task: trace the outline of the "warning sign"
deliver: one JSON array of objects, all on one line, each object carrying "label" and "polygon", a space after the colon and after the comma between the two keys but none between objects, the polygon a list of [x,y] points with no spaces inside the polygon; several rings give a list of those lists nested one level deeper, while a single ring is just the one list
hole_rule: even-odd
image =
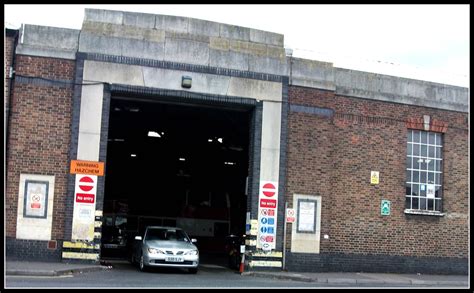
[{"label": "warning sign", "polygon": [[47,218],[47,198],[48,194],[49,182],[45,181],[25,180],[25,186],[24,217],[43,218]]},{"label": "warning sign", "polygon": [[271,183],[267,183],[262,186],[262,193],[267,197],[273,197],[275,195],[276,191],[276,187]]},{"label": "warning sign", "polygon": [[95,211],[97,187],[97,176],[92,175],[76,174],[76,181],[74,197],[74,210],[73,215],[72,240],[83,240],[92,241],[94,237]]},{"label": "warning sign", "polygon": [[92,190],[94,187],[94,181],[91,177],[87,176],[83,176],[79,181],[79,188],[83,191],[87,192]]},{"label": "warning sign", "polygon": [[276,245],[277,216],[278,200],[278,182],[262,181],[260,183],[259,198],[258,227],[257,243],[257,247],[264,250],[268,250],[275,249]]},{"label": "warning sign", "polygon": [[277,202],[276,200],[266,199],[261,199],[260,202],[260,207],[263,208],[276,208],[277,206]]},{"label": "warning sign", "polygon": [[286,222],[289,223],[294,223],[296,220],[295,214],[295,210],[293,209],[289,209],[289,207],[286,211]]},{"label": "warning sign", "polygon": [[94,194],[90,194],[78,193],[76,195],[76,202],[81,203],[93,203],[95,202],[95,198]]},{"label": "warning sign", "polygon": [[104,163],[102,162],[88,161],[73,160],[71,161],[70,172],[72,174],[82,174],[99,176],[103,176],[104,174]]},{"label": "warning sign", "polygon": [[374,185],[378,185],[379,183],[379,172],[377,171],[371,171],[371,184]]}]

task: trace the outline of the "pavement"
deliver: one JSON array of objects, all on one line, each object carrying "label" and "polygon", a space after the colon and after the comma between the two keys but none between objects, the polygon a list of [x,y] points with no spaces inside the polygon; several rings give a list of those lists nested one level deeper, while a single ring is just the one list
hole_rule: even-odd
[{"label": "pavement", "polygon": [[[436,275],[414,274],[394,274],[372,273],[349,273],[341,272],[319,273],[278,271],[276,272],[250,271],[241,273],[242,276],[250,276],[307,282],[311,282],[333,286],[341,285],[345,286],[353,284],[354,286],[361,285],[375,285],[379,284],[385,286],[389,285],[406,287],[411,285],[420,286],[424,286],[463,287],[468,288],[469,284],[469,275]],[[13,275],[34,276],[55,276],[87,273],[113,269],[112,266],[96,264],[84,264],[60,262],[39,262],[9,261],[7,260],[5,264],[5,275],[9,276]]]},{"label": "pavement", "polygon": [[312,282],[320,284],[327,284],[331,286],[343,285],[345,286],[353,284],[354,286],[361,285],[376,285],[385,286],[390,285],[395,287],[400,286],[404,287],[413,285],[418,286],[425,286],[462,287],[468,288],[469,284],[469,275],[435,275],[413,274],[373,273],[357,273],[337,272],[321,273],[299,272],[287,272],[283,271],[275,272],[258,272],[252,271],[250,272],[243,272],[242,275],[271,278],[291,280],[295,281]]},{"label": "pavement", "polygon": [[56,262],[37,262],[15,261],[9,261],[7,260],[5,264],[5,275],[41,276],[57,276],[75,274],[105,270],[112,268],[109,266],[105,266],[98,264],[80,264],[76,263]]}]

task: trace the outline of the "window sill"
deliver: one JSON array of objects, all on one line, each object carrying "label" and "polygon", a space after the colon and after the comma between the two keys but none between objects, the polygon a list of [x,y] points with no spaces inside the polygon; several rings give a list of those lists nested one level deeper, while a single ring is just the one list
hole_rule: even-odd
[{"label": "window sill", "polygon": [[441,216],[440,217],[445,215],[444,213],[437,211],[418,210],[410,209],[405,209],[404,213],[406,214],[417,215],[437,216]]}]

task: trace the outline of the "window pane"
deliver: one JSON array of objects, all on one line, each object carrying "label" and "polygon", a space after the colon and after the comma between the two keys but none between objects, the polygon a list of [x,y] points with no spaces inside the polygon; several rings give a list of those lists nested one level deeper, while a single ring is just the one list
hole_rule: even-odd
[{"label": "window pane", "polygon": [[435,210],[441,212],[441,200],[439,199],[435,199]]},{"label": "window pane", "polygon": [[423,131],[421,133],[421,143],[422,143],[426,144],[427,142],[427,132]]},{"label": "window pane", "polygon": [[419,184],[413,184],[412,187],[412,195],[414,196],[418,196],[419,194]]},{"label": "window pane", "polygon": [[419,204],[420,206],[419,208],[422,210],[426,210],[426,198],[420,198]]},{"label": "window pane", "polygon": [[412,144],[407,144],[407,148],[406,152],[407,156],[413,155],[412,154]]},{"label": "window pane", "polygon": [[428,165],[428,170],[431,171],[435,171],[435,161],[437,160],[431,159],[430,158]]},{"label": "window pane", "polygon": [[431,132],[430,132],[428,136],[429,136],[428,141],[428,143],[434,145],[435,143],[435,133]]},{"label": "window pane", "polygon": [[408,131],[407,142],[412,142],[413,139],[412,130],[410,130]]},{"label": "window pane", "polygon": [[420,172],[420,182],[422,183],[426,183],[427,181],[427,172]]},{"label": "window pane", "polygon": [[441,134],[437,133],[436,134],[436,144],[440,146],[444,145],[443,144],[443,138]]},{"label": "window pane", "polygon": [[443,161],[441,160],[437,160],[436,167],[436,171],[438,171],[442,172],[443,170]]},{"label": "window pane", "polygon": [[435,184],[440,184],[441,186],[441,182],[440,180],[441,174],[439,173],[435,173]]},{"label": "window pane", "polygon": [[414,130],[413,133],[413,142],[420,142],[420,131],[418,131]]},{"label": "window pane", "polygon": [[413,197],[412,200],[412,209],[419,209],[419,198],[415,197]]},{"label": "window pane", "polygon": [[411,209],[411,197],[406,197],[405,208],[407,209]]},{"label": "window pane", "polygon": [[406,170],[406,180],[407,182],[411,182],[412,181],[411,174],[411,170]]},{"label": "window pane", "polygon": [[426,188],[427,188],[426,184],[420,184],[420,194],[418,195],[423,196],[425,197],[426,195]]},{"label": "window pane", "polygon": [[428,199],[428,210],[434,210],[434,199]]},{"label": "window pane", "polygon": [[414,144],[413,147],[413,155],[415,156],[419,156],[420,154],[420,145],[416,144]]},{"label": "window pane", "polygon": [[426,160],[427,159],[422,159],[421,163],[420,164],[420,169],[423,170],[427,170],[428,163],[427,165]]},{"label": "window pane", "polygon": [[427,157],[428,156],[427,147],[426,145],[421,145],[421,151],[420,155],[424,157]]},{"label": "window pane", "polygon": [[406,184],[406,195],[411,195],[411,184],[407,183]]},{"label": "window pane", "polygon": [[419,171],[413,171],[413,182],[420,182],[419,179],[420,181],[419,175]]},{"label": "window pane", "polygon": [[435,182],[434,183],[435,178],[435,174],[432,172],[428,172],[428,183],[430,184],[434,184]]},{"label": "window pane", "polygon": [[406,159],[406,168],[411,168],[411,157],[407,156]]},{"label": "window pane", "polygon": [[438,158],[442,158],[442,154],[441,151],[442,153],[442,148],[440,147],[436,147],[436,156],[434,157]]},{"label": "window pane", "polygon": [[435,147],[433,146],[429,146],[428,151],[429,149],[428,153],[428,157],[433,158],[435,157]]},{"label": "window pane", "polygon": [[436,186],[435,189],[435,198],[441,198],[442,196],[442,187],[440,186]]},{"label": "window pane", "polygon": [[419,165],[417,162],[418,159],[414,157],[412,157],[411,164],[411,168],[414,169],[418,169]]}]

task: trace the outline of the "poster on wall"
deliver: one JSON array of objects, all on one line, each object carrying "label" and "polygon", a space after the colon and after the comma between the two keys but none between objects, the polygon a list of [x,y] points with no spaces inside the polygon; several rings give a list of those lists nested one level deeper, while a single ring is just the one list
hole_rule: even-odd
[{"label": "poster on wall", "polygon": [[24,217],[39,218],[47,218],[47,198],[48,194],[49,182],[47,181],[40,181],[26,180],[25,183],[24,213],[23,214]]},{"label": "poster on wall", "polygon": [[316,230],[316,201],[308,200],[298,200],[298,204],[297,227],[297,232],[301,232],[314,233]]}]

